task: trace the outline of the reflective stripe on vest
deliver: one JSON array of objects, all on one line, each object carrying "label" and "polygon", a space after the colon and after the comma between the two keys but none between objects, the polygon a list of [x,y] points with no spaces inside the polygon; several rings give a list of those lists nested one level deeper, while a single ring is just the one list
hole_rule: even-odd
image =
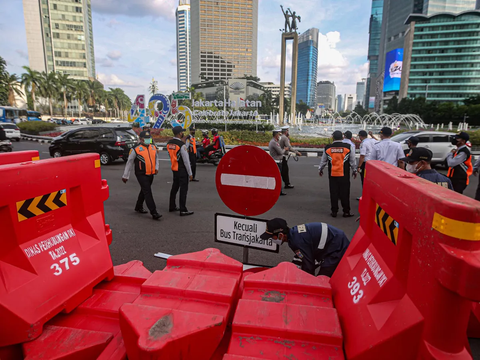
[{"label": "reflective stripe on vest", "polygon": [[322,227],[322,231],[320,241],[318,247],[319,250],[323,250],[325,247],[328,235],[328,225],[325,223],[321,223]]},{"label": "reflective stripe on vest", "polygon": [[147,147],[140,145],[136,147],[135,146],[134,150],[136,154],[138,162],[139,169],[141,173],[145,172],[145,175],[154,175],[156,168],[156,147],[152,145],[148,145]]}]

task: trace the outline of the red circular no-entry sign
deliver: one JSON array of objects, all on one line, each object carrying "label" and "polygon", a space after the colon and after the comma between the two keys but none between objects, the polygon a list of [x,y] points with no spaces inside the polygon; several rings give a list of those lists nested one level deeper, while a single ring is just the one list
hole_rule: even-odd
[{"label": "red circular no-entry sign", "polygon": [[244,145],[235,148],[231,150],[223,157],[218,166],[216,173],[216,187],[220,197],[227,207],[239,214],[247,216],[256,216],[264,213],[271,209],[277,201],[281,191],[281,178],[279,169],[276,163],[270,155],[260,148],[253,146]]}]

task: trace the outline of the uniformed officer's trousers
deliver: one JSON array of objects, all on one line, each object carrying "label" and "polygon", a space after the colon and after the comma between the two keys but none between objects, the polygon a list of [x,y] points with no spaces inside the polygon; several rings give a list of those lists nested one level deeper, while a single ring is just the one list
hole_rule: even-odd
[{"label": "uniformed officer's trousers", "polygon": [[330,177],[329,180],[330,193],[331,203],[331,209],[332,213],[337,213],[339,209],[338,202],[340,200],[344,213],[350,213],[350,179],[348,175],[347,176],[337,177]]},{"label": "uniformed officer's trousers", "polygon": [[145,202],[151,214],[155,214],[157,212],[156,207],[155,200],[154,202],[151,186],[153,182],[154,175],[148,175],[136,174],[136,176],[141,188],[137,201],[135,209],[138,210],[143,208],[143,203]]},{"label": "uniformed officer's trousers", "polygon": [[286,158],[284,156],[282,162],[281,173],[282,179],[285,185],[286,186],[290,185],[289,175],[289,171],[288,162]]},{"label": "uniformed officer's trousers", "polygon": [[187,212],[186,203],[189,181],[189,177],[187,172],[185,168],[179,166],[179,171],[173,171],[173,182],[171,190],[170,197],[169,210],[173,211],[176,207],[176,196],[180,188],[180,196],[179,200],[180,204],[180,212]]}]

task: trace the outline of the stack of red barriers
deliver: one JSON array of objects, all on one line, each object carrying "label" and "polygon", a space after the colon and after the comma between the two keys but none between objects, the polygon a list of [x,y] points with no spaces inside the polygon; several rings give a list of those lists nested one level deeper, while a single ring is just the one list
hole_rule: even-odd
[{"label": "stack of red barriers", "polygon": [[[0,257],[0,360],[73,359],[201,359],[224,360],[286,359],[470,359],[466,333],[470,312],[477,316],[480,296],[480,248],[480,207],[474,202],[383,163],[369,161],[361,205],[361,224],[344,258],[332,279],[310,276],[289,263],[283,263],[272,269],[243,272],[242,264],[213,249],[170,257],[164,270],[151,273],[137,260],[112,268],[108,246],[111,242],[111,231],[105,223],[103,203],[108,197],[108,186],[101,178],[98,154],[37,161],[34,153],[15,153],[13,158],[0,158],[0,189],[7,189],[0,199],[0,226],[3,230]],[[470,331],[474,332],[478,316],[470,318]]]}]

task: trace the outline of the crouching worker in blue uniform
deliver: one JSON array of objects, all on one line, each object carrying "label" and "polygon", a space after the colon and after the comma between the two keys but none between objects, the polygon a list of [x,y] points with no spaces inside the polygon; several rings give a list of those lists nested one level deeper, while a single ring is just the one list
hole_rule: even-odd
[{"label": "crouching worker in blue uniform", "polygon": [[321,267],[318,275],[332,276],[350,243],[344,232],[328,224],[319,222],[303,224],[289,228],[286,221],[280,218],[275,218],[268,221],[266,231],[260,238],[266,240],[270,239],[275,243],[280,245],[286,242],[295,254],[296,258],[301,259],[301,269],[306,272],[315,275],[316,265],[316,261]]}]

